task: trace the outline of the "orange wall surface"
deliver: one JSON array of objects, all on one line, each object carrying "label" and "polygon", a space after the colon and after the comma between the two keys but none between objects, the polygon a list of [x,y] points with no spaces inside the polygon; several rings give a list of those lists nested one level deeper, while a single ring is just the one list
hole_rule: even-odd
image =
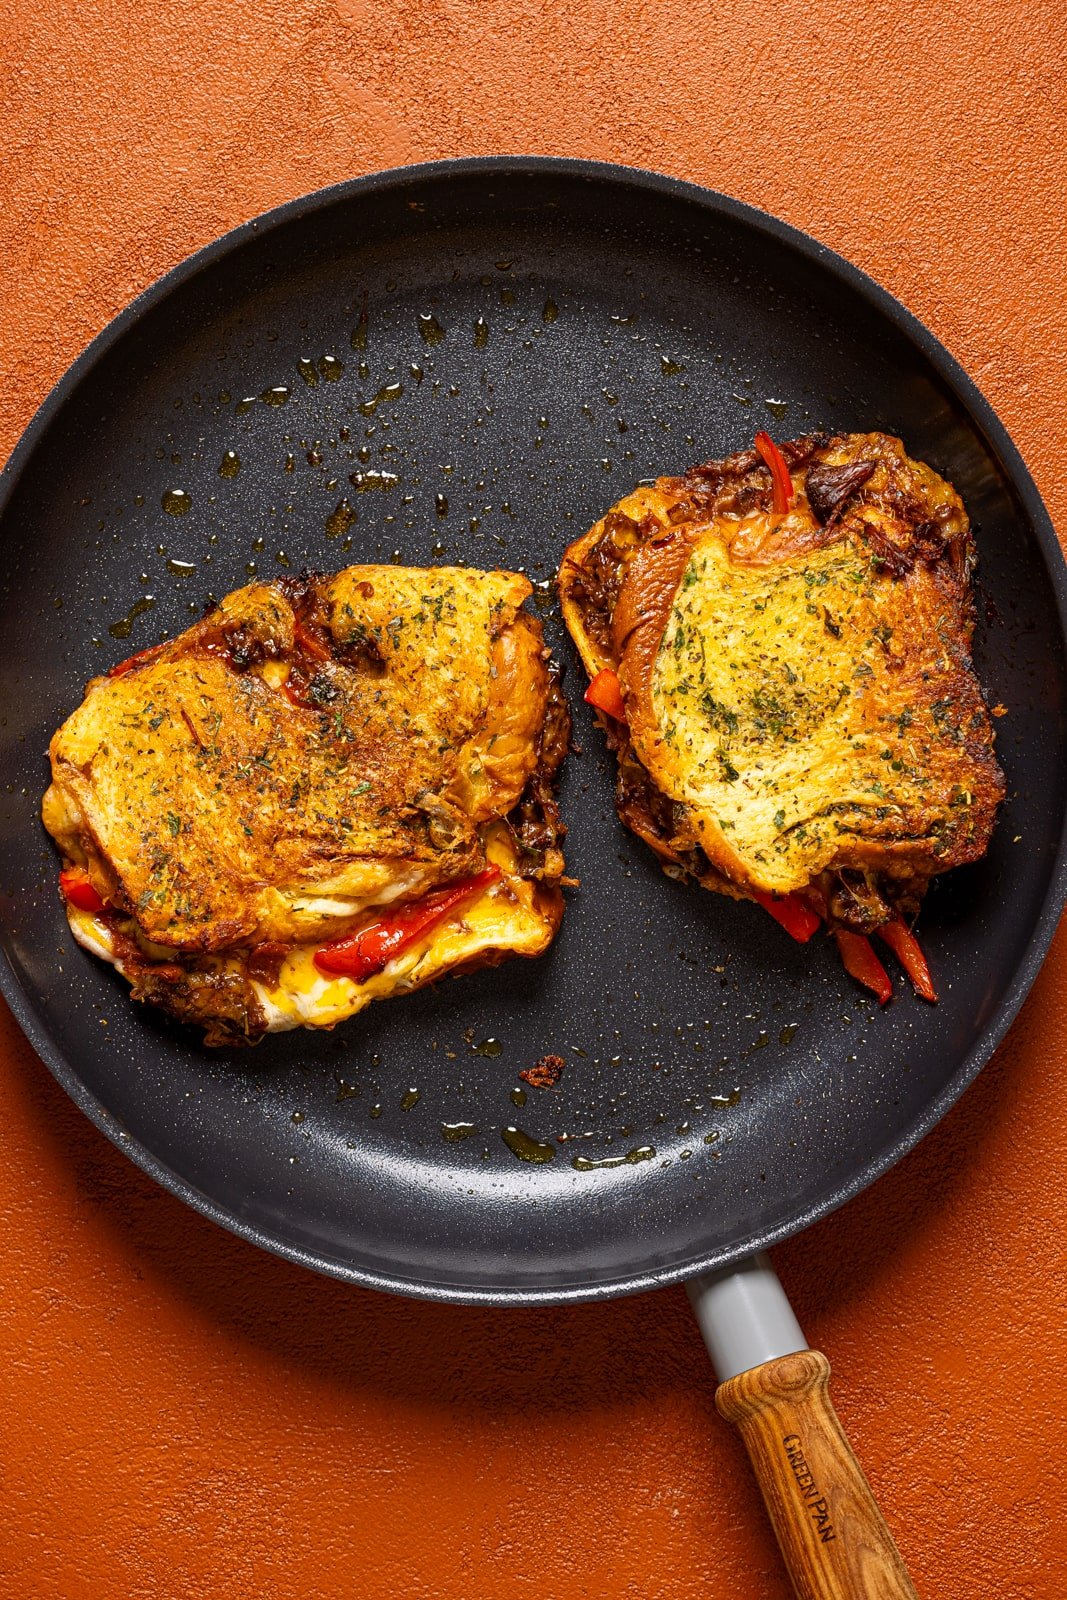
[{"label": "orange wall surface", "polygon": [[[810,231],[877,277],[940,336],[985,390],[1027,458],[1058,525],[1067,528],[1067,199],[1063,9],[1055,2],[782,0],[774,7],[702,0],[593,0],[574,8],[536,0],[80,0],[20,0],[0,12],[0,460],[81,347],[148,282],[225,229],[302,192],[376,168],[462,153],[551,152],[649,166],[727,191]],[[783,1599],[790,1592],[738,1441],[714,1411],[712,1376],[681,1290],[563,1311],[461,1309],[404,1302],[315,1278],[226,1235],[153,1186],[72,1108],[4,1012],[0,1016],[0,1595],[27,1600],[403,1597],[419,1600]],[[1021,1018],[979,1082],[918,1150],[851,1206],[778,1251],[777,1262],[809,1338],[832,1357],[836,1403],[926,1600],[1060,1599],[1067,1576],[1065,1317],[1067,938],[1062,930]]]}]

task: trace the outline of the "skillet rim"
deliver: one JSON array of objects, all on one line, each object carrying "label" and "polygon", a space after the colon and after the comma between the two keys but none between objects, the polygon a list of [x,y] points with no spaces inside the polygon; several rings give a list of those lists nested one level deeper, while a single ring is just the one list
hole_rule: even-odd
[{"label": "skillet rim", "polygon": [[[65,404],[98,362],[141,318],[198,273],[254,239],[320,209],[401,186],[482,175],[490,181],[530,173],[655,193],[734,220],[812,261],[860,295],[924,355],[943,384],[967,412],[1018,499],[1037,540],[1056,607],[1061,644],[1067,656],[1067,566],[1049,514],[1019,450],[979,388],[941,342],[890,293],[866,273],[805,232],[753,206],[703,186],[640,167],[567,157],[509,154],[437,160],[370,173],[304,195],[240,224],[190,255],[143,290],[93,338],[45,397],[0,473],[0,523],[33,452]],[[396,1276],[330,1258],[281,1241],[212,1200],[134,1139],[90,1092],[37,1017],[31,996],[23,989],[5,953],[0,965],[0,990],[34,1050],[73,1101],[117,1148],[170,1193],[230,1232],[276,1256],[334,1278],[407,1297],[469,1305],[543,1305],[602,1300],[661,1287],[729,1265],[802,1231],[864,1190],[898,1162],[943,1118],[986,1064],[1018,1014],[1045,959],[1067,898],[1067,817],[1065,813],[1046,894],[1023,955],[1000,1004],[945,1086],[892,1142],[814,1202],[785,1221],[751,1234],[744,1242],[709,1250],[680,1266],[555,1287],[476,1286]]]}]

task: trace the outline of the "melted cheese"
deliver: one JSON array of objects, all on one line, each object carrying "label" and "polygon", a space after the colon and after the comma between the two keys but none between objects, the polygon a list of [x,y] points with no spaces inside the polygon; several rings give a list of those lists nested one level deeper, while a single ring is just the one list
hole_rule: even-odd
[{"label": "melted cheese", "polygon": [[[325,975],[313,964],[317,945],[297,945],[284,958],[276,985],[252,982],[267,1021],[267,1032],[284,1032],[300,1026],[329,1028],[356,1015],[374,1001],[410,991],[494,950],[519,955],[536,956],[549,944],[555,927],[537,906],[535,885],[514,875],[514,858],[500,835],[487,840],[487,858],[503,868],[505,875],[465,903],[424,938],[403,951],[380,972],[363,981]],[[107,924],[97,916],[67,905],[68,922],[78,943],[126,975]],[[243,971],[240,956],[204,957],[203,965],[217,971]],[[146,952],[173,960],[173,953],[149,946]]]},{"label": "melted cheese", "polygon": [[457,909],[455,916],[436,928],[424,939],[404,951],[380,972],[361,982],[349,978],[325,976],[314,964],[314,947],[298,946],[285,957],[276,986],[254,985],[268,1020],[268,1031],[282,1031],[299,1026],[328,1027],[357,1014],[372,1002],[400,994],[446,974],[495,948],[515,954],[536,955],[545,947],[549,930],[543,916],[533,907],[531,886],[517,879],[503,879]]}]

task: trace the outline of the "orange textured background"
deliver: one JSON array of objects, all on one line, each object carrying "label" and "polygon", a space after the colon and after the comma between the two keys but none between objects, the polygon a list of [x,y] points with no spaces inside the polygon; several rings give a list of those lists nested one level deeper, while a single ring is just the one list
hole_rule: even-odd
[{"label": "orange textured background", "polygon": [[[453,154],[537,151],[644,164],[725,190],[806,228],[872,273],[932,327],[984,388],[1026,456],[1058,524],[1067,528],[1065,65],[1058,3],[782,0],[773,8],[679,0],[558,7],[545,0],[138,0],[25,0],[0,14],[0,459],[80,348],[143,286],[217,233],[303,191],[372,169]],[[0,1521],[0,1594],[24,1600],[385,1597],[452,1600],[603,1597],[781,1600],[789,1593],[738,1443],[714,1411],[710,1373],[681,1290],[562,1312],[440,1309],[355,1291],[255,1253],[154,1188],[67,1103],[5,1014],[0,1015]],[[1067,1390],[1063,1377],[1067,940],[1062,931],[1020,1021],[978,1084],[918,1151],[853,1205],[778,1252],[778,1263],[809,1337],[832,1356],[838,1406],[926,1600],[1059,1599],[1067,1557],[1062,1481]]]}]

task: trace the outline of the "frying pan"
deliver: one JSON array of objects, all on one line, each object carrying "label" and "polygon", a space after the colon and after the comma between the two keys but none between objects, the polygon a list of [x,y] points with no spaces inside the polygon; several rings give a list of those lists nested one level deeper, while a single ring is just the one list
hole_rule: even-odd
[{"label": "frying pan", "polygon": [[[146,292],[93,342],[43,405],[2,475],[0,901],[4,993],[37,1051],[82,1109],[144,1169],[194,1207],[251,1241],[322,1272],[398,1293],[482,1303],[600,1298],[687,1279],[721,1380],[720,1406],[740,1423],[802,1594],[910,1594],[910,1584],[828,1405],[823,1357],[809,1351],[762,1251],[855,1195],[915,1144],[972,1080],[1005,1032],[1039,968],[1063,904],[1067,765],[1064,565],[1046,512],[1019,455],[977,389],[926,329],[862,274],[795,229],[721,196],[652,174],[575,161],[497,158],[435,164],[364,178],[286,205],[199,252]],[[552,951],[375,1008],[334,1033],[275,1036],[251,1053],[206,1053],[190,1033],[129,1002],[123,981],[71,944],[56,891],[56,860],[38,820],[48,738],[96,671],[186,625],[215,596],[262,574],[391,558],[526,568],[553,648],[571,674],[578,746],[563,779],[569,870],[580,879]],[[760,426],[786,437],[819,426],[891,430],[959,486],[977,529],[986,620],[975,643],[979,676],[1009,714],[997,726],[1009,793],[987,859],[933,884],[921,924],[942,999],[926,1007],[901,986],[884,1012],[850,982],[826,939],[798,948],[759,909],[669,882],[614,818],[611,767],[579,697],[576,662],[547,585],[565,545],[635,481],[741,447]],[[526,1089],[516,1074],[550,1052],[566,1063],[557,1089]],[[348,481],[361,468],[394,475],[369,492]]]}]

